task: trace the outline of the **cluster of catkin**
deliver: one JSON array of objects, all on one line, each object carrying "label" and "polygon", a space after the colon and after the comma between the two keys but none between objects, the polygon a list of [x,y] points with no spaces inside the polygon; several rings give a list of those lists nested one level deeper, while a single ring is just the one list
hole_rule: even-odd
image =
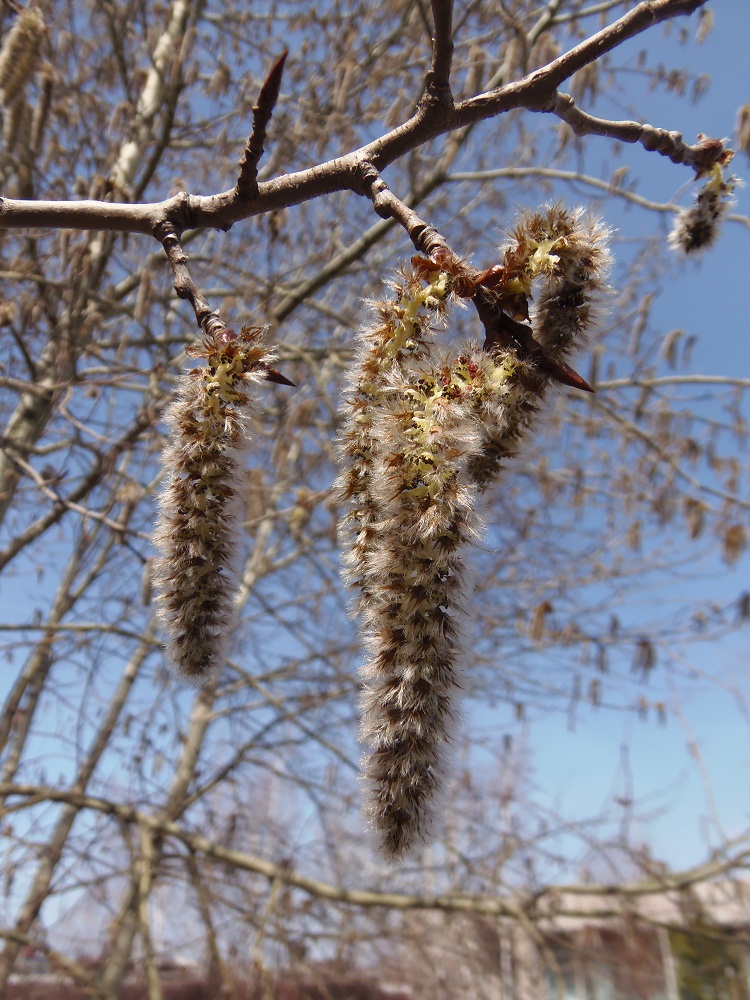
[{"label": "cluster of catkin", "polygon": [[[443,782],[455,710],[455,694],[467,646],[464,630],[471,595],[466,578],[465,551],[479,532],[478,495],[498,473],[501,460],[512,454],[548,380],[532,356],[505,345],[486,350],[475,343],[439,344],[436,336],[461,285],[439,262],[426,272],[423,260],[418,270],[404,269],[392,285],[392,298],[375,306],[375,322],[364,331],[346,394],[344,428],[340,445],[343,470],[338,483],[347,508],[341,527],[345,579],[359,594],[356,604],[366,651],[363,678],[361,739],[369,749],[364,764],[368,814],[384,855],[396,860],[428,833],[432,803]],[[582,214],[556,207],[522,217],[502,258],[502,281],[494,293],[499,301],[527,302],[533,283],[538,303],[532,321],[536,343],[559,361],[593,324],[593,307],[609,264],[605,229]]]},{"label": "cluster of catkin", "polygon": [[206,363],[181,375],[177,398],[165,415],[173,435],[161,458],[168,477],[159,501],[159,515],[153,540],[161,553],[154,563],[153,578],[160,614],[168,639],[167,652],[181,676],[201,684],[214,677],[225,662],[227,640],[231,630],[235,595],[234,574],[239,549],[235,525],[243,507],[244,455],[250,440],[249,425],[252,409],[251,386],[266,377],[273,356],[261,329],[245,327],[239,335],[225,329],[204,338],[202,344],[188,349],[190,355],[204,359]]}]

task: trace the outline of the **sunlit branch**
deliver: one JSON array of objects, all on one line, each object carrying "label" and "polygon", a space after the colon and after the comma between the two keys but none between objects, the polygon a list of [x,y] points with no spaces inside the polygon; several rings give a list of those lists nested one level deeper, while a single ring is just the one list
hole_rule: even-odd
[{"label": "sunlit branch", "polygon": [[403,227],[417,250],[429,256],[436,252],[455,256],[445,240],[436,229],[421,219],[417,213],[393,193],[374,167],[369,166],[365,168],[365,184],[368,188],[376,213],[384,219],[392,218]]},{"label": "sunlit branch", "polygon": [[567,123],[577,136],[600,135],[631,144],[640,143],[648,152],[656,152],[667,157],[674,163],[692,166],[699,172],[720,161],[725,154],[724,144],[717,140],[702,140],[693,145],[685,143],[680,133],[632,121],[613,121],[597,118],[579,109],[570,94],[558,93],[549,107],[545,107],[537,110],[553,113]]},{"label": "sunlit branch", "polygon": [[238,221],[344,190],[360,191],[362,165],[370,163],[380,170],[436,137],[516,109],[553,112],[566,117],[575,127],[599,135],[605,127],[626,141],[639,141],[679,162],[703,167],[722,158],[724,146],[717,140],[705,140],[693,147],[685,145],[676,134],[634,123],[611,123],[586,115],[570,105],[570,97],[556,93],[558,84],[578,70],[656,23],[690,13],[702,5],[706,0],[656,0],[639,4],[635,9],[568,52],[520,80],[465,101],[453,108],[423,103],[411,119],[366,146],[313,167],[258,184],[257,194],[250,202],[237,198],[237,188],[209,196],[181,194],[153,204],[126,204],[91,201],[26,201],[6,198],[0,201],[0,228],[62,228],[156,233],[160,224],[171,222],[179,236],[186,228],[228,228]]},{"label": "sunlit branch", "polygon": [[188,258],[183,249],[178,235],[173,226],[165,223],[157,229],[157,235],[162,243],[174,276],[174,287],[178,297],[187,300],[193,308],[199,327],[206,337],[210,338],[227,329],[227,325],[210,307],[208,303],[193,281],[187,264]]},{"label": "sunlit branch", "polygon": [[431,68],[427,75],[423,101],[431,103],[433,102],[449,108],[453,106],[453,100],[450,83],[450,74],[454,48],[452,33],[453,0],[432,0],[432,9],[434,25],[433,50]]},{"label": "sunlit branch", "polygon": [[750,378],[743,378],[724,376],[703,375],[698,373],[689,375],[675,375],[657,376],[650,378],[636,376],[625,378],[597,381],[596,386],[598,390],[635,387],[642,388],[650,388],[671,385],[701,386],[706,385],[722,385],[745,388],[750,386]]}]

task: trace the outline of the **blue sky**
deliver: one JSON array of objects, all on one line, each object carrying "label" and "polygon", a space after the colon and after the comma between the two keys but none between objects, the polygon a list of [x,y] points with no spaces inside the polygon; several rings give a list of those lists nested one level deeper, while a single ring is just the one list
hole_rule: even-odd
[{"label": "blue sky", "polygon": [[[720,685],[695,682],[667,692],[668,720],[663,727],[651,716],[645,723],[632,713],[623,717],[585,708],[577,714],[574,732],[565,717],[551,716],[532,720],[525,733],[540,800],[568,816],[578,817],[603,811],[622,817],[623,809],[612,802],[630,790],[647,808],[664,807],[652,820],[631,826],[632,838],[650,843],[655,854],[675,867],[698,863],[723,836],[735,836],[750,826],[750,729],[733,695]],[[700,132],[721,138],[733,135],[737,107],[750,101],[750,61],[747,56],[747,40],[750,36],[750,5],[744,0],[724,0],[714,5],[714,29],[703,44],[676,45],[676,31],[687,27],[694,39],[697,17],[677,20],[666,35],[659,27],[617,51],[616,65],[635,68],[637,54],[644,46],[656,60],[708,73],[712,84],[696,104],[642,88],[633,73],[627,95],[640,117],[653,125],[680,130],[689,142]],[[738,223],[728,223],[715,247],[695,261],[674,260],[662,294],[654,301],[651,326],[668,331],[677,327],[698,335],[689,370],[700,374],[750,377],[750,312],[748,308],[750,229]],[[692,189],[679,191],[691,174],[634,146],[621,149],[621,163],[631,165],[643,197],[689,205]],[[693,648],[690,653],[694,667],[750,695],[748,630],[723,643]],[[619,210],[609,202],[606,219],[618,225],[622,236],[666,230],[668,219],[633,209]],[[711,585],[717,599],[731,599],[750,586],[747,557],[731,570],[717,561]],[[737,189],[735,213],[750,217],[750,186]],[[750,164],[745,154],[738,154],[730,170],[750,182]],[[604,97],[596,109],[599,114],[626,118],[628,114]],[[690,746],[692,740],[699,749],[704,770],[698,767]],[[603,161],[611,162],[605,140],[601,140]]]}]

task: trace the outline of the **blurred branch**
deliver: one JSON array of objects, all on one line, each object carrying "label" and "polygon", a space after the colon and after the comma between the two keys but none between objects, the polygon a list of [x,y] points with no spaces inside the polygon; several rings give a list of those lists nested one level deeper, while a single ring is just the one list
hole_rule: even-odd
[{"label": "blurred branch", "polygon": [[102,991],[94,985],[90,971],[79,963],[67,958],[38,938],[16,931],[0,929],[0,938],[16,946],[19,951],[23,948],[29,948],[39,952],[45,956],[54,968],[77,984],[83,989],[85,994],[100,1000],[119,1000],[116,994],[108,990]]},{"label": "blurred branch", "polygon": [[[240,870],[250,871],[295,887],[317,898],[365,908],[384,907],[400,910],[414,909],[487,914],[515,919],[522,913],[526,919],[533,918],[591,915],[591,911],[564,906],[563,897],[610,899],[615,903],[671,892],[681,891],[724,874],[750,867],[750,845],[739,839],[721,853],[700,865],[677,872],[649,876],[641,880],[619,885],[597,884],[549,886],[527,897],[507,898],[482,894],[443,894],[433,895],[379,892],[344,888],[299,874],[284,864],[277,864],[242,851],[226,848],[200,835],[189,832],[174,821],[148,814],[129,806],[102,798],[42,785],[0,784],[0,797],[23,796],[29,800],[5,807],[5,813],[9,814],[41,801],[64,802],[81,809],[91,809],[164,836],[174,837],[196,854],[202,854]],[[596,907],[596,917],[622,917],[622,910],[614,906],[610,909]]]},{"label": "blurred branch", "polygon": [[750,509],[750,500],[746,500],[738,494],[725,491],[701,482],[682,468],[675,456],[671,455],[660,445],[643,429],[634,422],[620,414],[601,398],[597,397],[591,404],[605,413],[615,422],[624,428],[658,456],[678,477],[689,484],[695,491],[716,497],[726,502],[743,508]]}]

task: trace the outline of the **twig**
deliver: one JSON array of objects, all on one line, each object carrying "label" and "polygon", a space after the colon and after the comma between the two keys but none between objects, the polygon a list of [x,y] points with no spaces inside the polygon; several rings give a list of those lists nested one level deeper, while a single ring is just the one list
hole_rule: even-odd
[{"label": "twig", "polygon": [[602,135],[632,144],[639,143],[648,151],[658,152],[675,163],[691,166],[700,174],[716,163],[725,160],[728,155],[721,140],[701,138],[694,146],[686,144],[680,132],[667,130],[632,121],[613,121],[592,116],[577,107],[572,97],[565,93],[557,93],[550,107],[539,109],[556,115],[568,124],[576,135]]},{"label": "twig", "polygon": [[538,76],[543,78],[545,87],[558,88],[562,82],[587,65],[598,60],[605,54],[618,47],[625,41],[663,21],[690,14],[705,4],[706,0],[645,0],[616,21],[597,32],[541,69],[531,74],[531,79]]},{"label": "twig", "polygon": [[[199,327],[207,339],[213,340],[219,334],[234,334],[217,312],[212,311],[207,301],[194,282],[187,265],[188,258],[183,248],[177,231],[172,223],[166,221],[157,226],[155,231],[163,246],[173,272],[175,290],[178,297],[189,301],[193,308]],[[266,366],[264,378],[269,381],[294,388],[295,384],[273,367]]]},{"label": "twig", "polygon": [[165,222],[158,227],[155,234],[164,248],[174,276],[174,287],[178,297],[187,300],[193,308],[199,327],[207,338],[214,338],[217,334],[226,330],[227,325],[210,307],[207,301],[194,283],[187,264],[188,257],[183,248],[177,231],[171,223]]},{"label": "twig", "polygon": [[258,102],[253,108],[253,128],[246,144],[240,164],[240,170],[236,187],[236,197],[241,200],[250,201],[258,195],[258,165],[264,151],[264,143],[267,133],[267,128],[279,96],[282,76],[288,50],[285,50],[274,64],[260,91]]},{"label": "twig", "polygon": [[[644,3],[573,49],[522,79],[461,102],[452,108],[424,101],[408,121],[360,149],[297,172],[286,174],[258,185],[257,195],[250,201],[237,197],[237,187],[209,196],[193,196],[183,192],[161,202],[149,204],[129,204],[94,201],[30,201],[0,198],[0,228],[59,228],[122,231],[156,234],[160,225],[169,221],[180,234],[187,228],[230,228],[235,222],[344,190],[361,191],[362,163],[370,163],[380,170],[432,139],[518,108],[583,115],[567,107],[568,95],[557,95],[558,84],[575,72],[655,24],[697,10],[706,0],[652,0]],[[685,146],[676,134],[635,124],[635,141],[645,141],[644,145],[669,155],[678,152],[677,161],[697,166],[712,157],[715,163],[721,151],[708,149],[706,141],[695,147]],[[618,125],[587,116],[576,119],[599,135],[606,124],[619,138]]]},{"label": "twig", "polygon": [[432,7],[434,30],[431,67],[426,76],[425,89],[422,101],[425,105],[442,107],[453,109],[453,99],[450,83],[450,76],[454,46],[452,35],[452,27],[453,5],[452,0],[432,0]]},{"label": "twig", "polygon": [[431,257],[437,251],[442,255],[457,258],[444,238],[438,233],[436,229],[427,223],[411,208],[393,193],[372,164],[366,164],[363,170],[363,184],[372,200],[376,212],[382,219],[393,219],[403,227],[417,250]]}]

